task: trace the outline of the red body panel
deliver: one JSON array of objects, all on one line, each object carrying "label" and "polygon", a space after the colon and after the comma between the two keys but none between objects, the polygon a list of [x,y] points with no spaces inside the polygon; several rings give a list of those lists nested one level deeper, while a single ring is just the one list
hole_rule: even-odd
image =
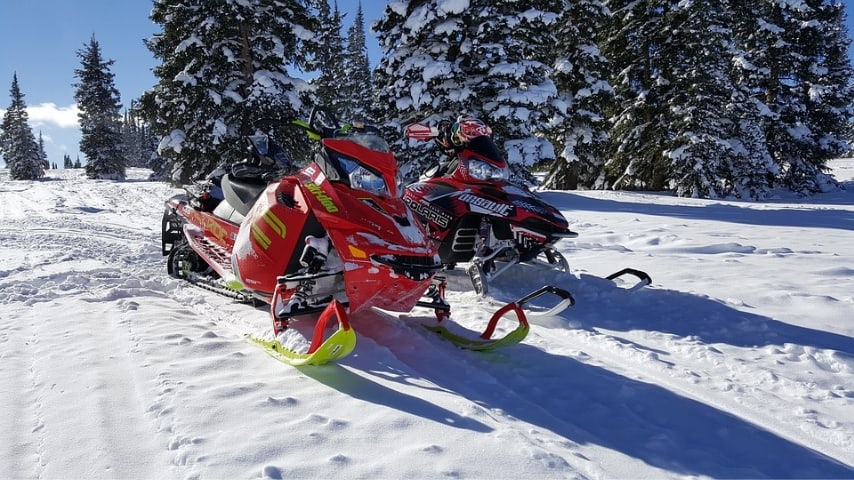
[{"label": "red body panel", "polygon": [[452,170],[407,186],[404,193],[404,201],[428,227],[431,237],[438,245],[442,261],[447,264],[470,261],[475,256],[475,236],[480,235],[481,219],[487,218],[496,238],[514,241],[521,261],[526,261],[535,257],[547,246],[563,236],[571,235],[566,218],[555,208],[527,189],[499,179],[489,180],[478,180],[469,173],[470,161],[487,162],[497,167],[506,168],[506,162],[502,159],[495,159],[465,148],[456,154],[458,160]]},{"label": "red body panel", "polygon": [[[329,181],[314,163],[295,174],[267,187],[240,226],[233,224],[208,212],[197,210],[185,202],[171,201],[173,208],[199,231],[200,236],[231,254],[231,265],[211,265],[223,277],[233,273],[248,291],[269,302],[280,276],[296,272],[301,267],[297,260],[303,249],[306,230],[326,231],[344,266],[344,282],[351,312],[375,306],[396,311],[410,311],[431,283],[431,277],[411,278],[397,273],[389,266],[372,260],[370,256],[401,256],[439,259],[435,247],[427,238],[421,225],[400,198],[379,198],[360,190],[354,190],[342,183]],[[276,200],[282,194],[295,200],[292,207]],[[198,252],[211,261],[210,252],[196,248]]]},{"label": "red body panel", "polygon": [[[251,210],[241,225],[233,247],[232,262],[236,275],[246,288],[262,296],[270,296],[274,292],[278,277],[285,274],[294,254],[299,255],[304,245],[303,229],[311,213],[301,190],[291,178],[287,177],[278,183],[268,186]],[[285,194],[293,197],[296,202],[292,208],[278,202],[276,196],[280,194]]]},{"label": "red body panel", "polygon": [[192,224],[199,228],[205,237],[228,251],[232,250],[239,226],[218,217],[209,212],[201,211],[193,208],[185,202],[174,205],[177,212],[184,217]]}]

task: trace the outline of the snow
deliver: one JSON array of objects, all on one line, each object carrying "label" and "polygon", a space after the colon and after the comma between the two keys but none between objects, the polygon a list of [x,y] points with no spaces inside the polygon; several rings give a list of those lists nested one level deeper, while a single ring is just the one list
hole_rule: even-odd
[{"label": "snow", "polygon": [[437,11],[447,14],[459,14],[463,12],[469,8],[470,4],[469,0],[445,0],[440,2],[439,2]]},{"label": "snow", "polygon": [[[242,336],[249,330],[269,328],[268,311],[236,303],[168,277],[159,244],[163,201],[177,190],[145,179],[147,171],[130,169],[125,182],[87,180],[82,170],[51,170],[42,182],[8,181],[8,170],[0,170],[0,459],[0,477],[12,479],[257,478],[853,478],[854,469],[854,158],[830,162],[835,174],[849,189],[803,199],[783,193],[764,203],[678,198],[663,194],[607,191],[542,192],[545,199],[562,210],[580,237],[558,243],[573,273],[546,273],[522,266],[496,281],[487,300],[469,293],[462,270],[449,272],[452,319],[468,328],[480,327],[499,306],[549,282],[572,291],[578,304],[555,317],[532,318],[532,331],[523,343],[490,353],[462,351],[416,326],[415,319],[432,315],[420,309],[400,318],[374,311],[352,318],[359,339],[354,353],[332,366],[293,368],[277,362]],[[635,291],[620,289],[601,277],[627,265],[649,272],[654,285]],[[298,321],[294,328],[309,331],[312,322]],[[547,308],[541,298],[530,309]]]}]

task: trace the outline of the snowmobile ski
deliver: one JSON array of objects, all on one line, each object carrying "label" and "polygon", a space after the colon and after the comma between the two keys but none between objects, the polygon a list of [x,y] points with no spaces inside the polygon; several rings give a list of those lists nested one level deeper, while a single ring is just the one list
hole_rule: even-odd
[{"label": "snowmobile ski", "polygon": [[[265,349],[270,356],[282,362],[292,366],[313,365],[321,365],[338,361],[351,353],[356,346],[356,335],[350,324],[344,305],[336,300],[332,300],[325,308],[320,315],[315,326],[311,344],[306,352],[299,352],[292,350],[285,346],[277,339],[265,339],[249,336],[249,340]],[[332,317],[336,317],[338,324],[338,330],[324,340],[325,331],[328,323]]]},{"label": "snowmobile ski", "polygon": [[[551,285],[546,285],[516,301],[507,304],[493,314],[483,332],[478,337],[453,332],[441,324],[441,316],[438,323],[433,325],[421,324],[426,329],[451,342],[459,348],[476,351],[487,351],[519,343],[525,339],[530,329],[528,317],[522,307],[527,303],[534,299],[547,294],[552,294],[561,298],[560,302],[549,310],[531,315],[546,316],[559,312],[575,304],[573,296],[567,291]],[[499,322],[510,313],[514,313],[518,322],[518,326],[500,338],[492,338]]]},{"label": "snowmobile ski", "polygon": [[625,289],[632,291],[637,290],[652,283],[651,277],[645,272],[632,268],[625,268],[607,276],[606,278],[613,281],[625,275],[631,275],[636,277],[640,280],[633,285]]}]

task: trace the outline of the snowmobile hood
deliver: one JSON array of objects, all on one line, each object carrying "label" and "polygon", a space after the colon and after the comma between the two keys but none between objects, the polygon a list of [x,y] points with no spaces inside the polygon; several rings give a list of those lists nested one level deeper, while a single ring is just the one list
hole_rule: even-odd
[{"label": "snowmobile hood", "polygon": [[[388,147],[387,143],[378,136],[366,134],[364,135],[355,135],[339,138],[328,138],[323,140],[324,146],[330,150],[354,161],[380,177],[384,181],[389,197],[400,197],[398,164],[393,154]],[[358,185],[350,185],[354,188],[358,188]]]},{"label": "snowmobile hood", "polygon": [[346,183],[330,181],[315,163],[299,172],[299,177],[307,199],[312,204],[318,219],[329,230],[381,238],[388,251],[409,252],[413,254],[425,254],[432,255],[435,251],[427,240],[426,230],[399,197],[389,198],[380,197],[367,192],[349,187]]},{"label": "snowmobile hood", "polygon": [[409,185],[406,189],[405,196],[407,203],[421,215],[425,215],[425,210],[429,210],[428,216],[434,218],[455,218],[470,212],[505,218],[509,221],[520,224],[526,224],[530,228],[543,233],[562,233],[568,229],[568,222],[561,212],[527,189],[507,182],[496,182],[472,184],[459,181],[453,178],[435,178],[430,180]]}]

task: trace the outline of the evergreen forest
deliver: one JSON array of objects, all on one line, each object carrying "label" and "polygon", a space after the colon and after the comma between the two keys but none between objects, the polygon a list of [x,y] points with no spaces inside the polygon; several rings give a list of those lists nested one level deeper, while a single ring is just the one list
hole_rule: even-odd
[{"label": "evergreen forest", "polygon": [[[241,137],[257,132],[253,122],[260,118],[304,118],[313,105],[327,105],[345,121],[364,120],[379,126],[400,161],[404,175],[412,180],[442,154],[430,145],[409,143],[401,132],[411,122],[434,123],[466,114],[490,124],[497,144],[513,166],[518,181],[529,179],[532,171],[546,172],[544,186],[553,189],[617,189],[665,191],[685,197],[763,199],[776,187],[807,195],[837,187],[826,162],[850,152],[854,127],[854,88],[843,2],[833,0],[389,0],[380,19],[366,20],[361,5],[351,20],[330,0],[155,0],[149,17],[160,29],[144,43],[156,60],[155,83],[123,113],[110,66],[94,36],[79,52],[76,88],[87,174],[94,178],[123,178],[126,166],[148,166],[181,184],[202,178],[218,165],[239,161],[245,154]],[[15,77],[0,134],[0,152],[16,179],[38,178],[45,159],[36,136],[27,126],[23,95]],[[291,129],[271,132],[298,159],[305,158],[307,148]],[[380,45],[380,58],[368,59],[366,37],[374,34]]]}]

